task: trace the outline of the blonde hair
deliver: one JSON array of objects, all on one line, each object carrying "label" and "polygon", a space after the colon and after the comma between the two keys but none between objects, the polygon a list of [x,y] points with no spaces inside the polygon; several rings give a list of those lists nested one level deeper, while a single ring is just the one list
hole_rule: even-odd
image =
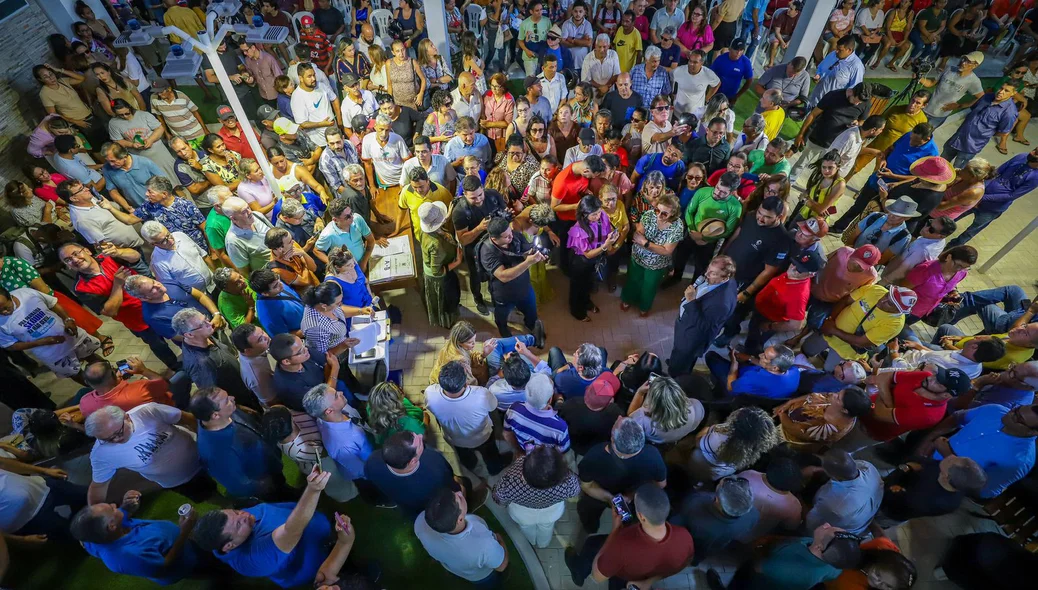
[{"label": "blonde hair", "polygon": [[403,403],[403,392],[395,383],[388,381],[378,383],[370,390],[367,403],[368,423],[374,431],[376,435],[383,436],[396,427],[400,419],[405,417],[406,413]]},{"label": "blonde hair", "polygon": [[496,167],[488,173],[485,184],[485,188],[495,190],[499,192],[503,195],[507,195],[509,191],[509,184],[507,172],[502,166]]},{"label": "blonde hair", "polygon": [[988,160],[980,157],[975,157],[968,162],[962,169],[966,171],[979,181],[984,181],[994,176],[994,166],[992,166]]},{"label": "blonde hair", "polygon": [[674,379],[660,376],[651,383],[644,399],[643,407],[650,418],[661,430],[668,431],[676,430],[684,426],[688,420],[689,401],[684,392]]},{"label": "blonde hair", "polygon": [[368,49],[368,55],[374,70],[378,70],[385,64],[387,60],[385,52],[379,45],[371,45]]}]

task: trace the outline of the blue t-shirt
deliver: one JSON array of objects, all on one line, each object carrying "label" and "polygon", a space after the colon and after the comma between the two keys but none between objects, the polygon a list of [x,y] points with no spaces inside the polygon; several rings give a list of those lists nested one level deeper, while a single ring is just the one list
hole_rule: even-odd
[{"label": "blue t-shirt", "polygon": [[727,97],[733,103],[743,80],[751,80],[753,76],[753,69],[752,62],[744,54],[737,60],[732,60],[726,52],[718,56],[710,67],[721,80],[719,91]]},{"label": "blue t-shirt", "polygon": [[681,50],[677,43],[673,43],[669,49],[663,49],[661,46],[661,58],[660,67],[668,68],[673,65],[678,63],[681,56]]},{"label": "blue t-shirt", "polygon": [[[987,484],[979,494],[981,498],[989,499],[997,496],[1012,484],[1026,476],[1034,465],[1036,456],[1035,437],[1021,437],[1011,436],[1002,432],[1002,419],[1010,410],[1003,405],[991,404],[956,414],[963,428],[949,438],[949,445],[957,456],[970,458],[977,462],[987,475]],[[943,458],[941,454],[935,451],[933,457],[939,461]]]},{"label": "blue t-shirt", "polygon": [[305,528],[301,538],[293,550],[286,554],[277,547],[271,534],[286,521],[296,504],[290,503],[272,504],[261,504],[245,510],[256,518],[252,533],[243,544],[226,554],[214,550],[215,556],[245,577],[265,577],[284,588],[291,588],[299,586],[311,587],[321,565],[329,553],[326,543],[332,531],[328,518],[317,512]]},{"label": "blue t-shirt", "polygon": [[571,364],[559,372],[554,374],[555,390],[567,399],[575,397],[583,397],[586,389],[595,379],[586,379],[580,376],[574,366]]},{"label": "blue t-shirt", "polygon": [[[921,146],[915,147],[910,144],[912,134],[910,132],[905,134],[894,143],[886,162],[887,167],[894,174],[906,175],[910,174],[910,168],[913,163],[923,157],[939,155],[938,149],[932,138]],[[878,177],[874,172],[868,179],[867,184],[874,189],[878,188]]]},{"label": "blue t-shirt", "polygon": [[747,394],[776,399],[781,399],[789,397],[796,392],[800,379],[800,368],[792,367],[783,374],[774,374],[761,367],[754,365],[747,365],[739,369],[739,377],[732,383],[731,395]]},{"label": "blue t-shirt", "polygon": [[283,333],[299,331],[303,314],[304,306],[298,294],[289,285],[284,285],[282,292],[275,297],[271,298],[260,296],[255,299],[256,315],[262,326],[268,334],[275,335]]},{"label": "blue t-shirt", "polygon": [[132,519],[124,515],[123,525],[131,529],[128,533],[110,544],[82,543],[88,554],[101,560],[109,570],[116,573],[146,578],[160,585],[167,585],[175,583],[191,574],[197,565],[198,555],[193,544],[187,542],[183,547],[178,558],[167,568],[165,564],[165,555],[173,546],[180,533],[179,527],[172,522],[162,521]]},{"label": "blue t-shirt", "polygon": [[1022,405],[1033,405],[1035,397],[1035,392],[1030,390],[1022,390],[998,385],[987,387],[977,392],[971,404],[971,408],[991,404],[996,404],[1001,405],[1009,409]]},{"label": "blue t-shirt", "polygon": [[642,156],[637,162],[635,166],[635,170],[639,175],[637,190],[640,190],[645,178],[649,172],[656,170],[661,171],[666,179],[667,186],[675,190],[679,185],[684,176],[686,165],[683,161],[679,159],[669,166],[663,164],[663,158],[661,153],[654,153]]},{"label": "blue t-shirt", "polygon": [[264,495],[272,490],[274,479],[283,469],[280,450],[261,439],[254,420],[240,410],[233,415],[231,424],[221,430],[211,431],[199,426],[197,434],[197,444],[199,456],[203,465],[213,479],[226,488],[228,495],[240,498]]},{"label": "blue t-shirt", "polygon": [[279,93],[277,97],[277,108],[280,114],[288,118],[294,122],[294,116],[291,109],[291,96]]},{"label": "blue t-shirt", "polygon": [[416,471],[406,475],[399,475],[391,471],[383,460],[381,451],[376,451],[369,456],[364,465],[364,478],[370,481],[384,494],[396,503],[401,510],[411,519],[415,518],[423,511],[434,494],[444,487],[457,488],[450,465],[438,451],[426,447],[421,457]]},{"label": "blue t-shirt", "polygon": [[143,319],[154,331],[164,338],[171,339],[177,335],[172,325],[172,319],[177,312],[189,308],[196,309],[206,317],[210,317],[209,312],[190,294],[177,285],[173,284],[164,285],[171,300],[160,303],[142,302]]}]

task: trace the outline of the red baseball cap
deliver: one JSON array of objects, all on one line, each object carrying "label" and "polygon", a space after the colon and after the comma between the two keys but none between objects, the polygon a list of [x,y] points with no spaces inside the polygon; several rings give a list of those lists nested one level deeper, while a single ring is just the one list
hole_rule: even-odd
[{"label": "red baseball cap", "polygon": [[300,24],[303,26],[314,26],[314,17],[307,15],[305,15],[300,18]]},{"label": "red baseball cap", "polygon": [[854,250],[850,256],[850,260],[857,262],[867,268],[873,267],[880,262],[881,252],[875,245],[870,244],[866,244]]},{"label": "red baseball cap", "polygon": [[607,371],[600,374],[585,390],[584,399],[585,403],[589,409],[596,410],[601,410],[614,400],[613,399],[621,386],[620,381],[611,371]]},{"label": "red baseball cap", "polygon": [[913,290],[895,285],[890,287],[889,294],[891,300],[902,314],[908,314],[916,304],[918,300],[917,294]]},{"label": "red baseball cap", "polygon": [[820,239],[824,237],[828,234],[829,228],[827,223],[824,219],[817,217],[813,217],[808,219],[798,222],[798,227],[806,233]]}]

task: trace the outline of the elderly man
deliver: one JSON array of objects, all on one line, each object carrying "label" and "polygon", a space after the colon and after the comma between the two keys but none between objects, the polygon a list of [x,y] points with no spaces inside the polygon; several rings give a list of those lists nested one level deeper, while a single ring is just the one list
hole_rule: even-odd
[{"label": "elderly man", "polygon": [[226,236],[232,224],[230,220],[223,212],[222,205],[228,199],[234,196],[232,190],[226,186],[218,185],[206,190],[205,197],[211,206],[206,216],[205,235],[213,253],[225,266],[233,266],[226,252]]},{"label": "elderly man", "polygon": [[674,328],[674,344],[668,363],[668,372],[672,377],[691,373],[699,357],[703,355],[735,307],[738,288],[735,282],[731,280],[735,270],[734,263],[726,256],[717,256],[702,270],[697,267],[696,272],[704,276],[706,281],[699,281],[686,287]]},{"label": "elderly man", "polygon": [[208,253],[199,247],[187,234],[180,232],[171,232],[159,222],[154,220],[143,223],[141,233],[153,248],[150,267],[155,278],[163,284],[176,285],[185,290],[197,289],[207,293],[213,291],[212,259]]},{"label": "elderly man", "polygon": [[[356,481],[365,480],[364,466],[374,449],[363,428],[353,420],[359,417],[354,409],[350,407],[343,393],[325,382],[314,387],[303,397],[302,404],[307,414],[316,420],[325,448],[330,456],[336,463],[343,477]],[[373,489],[373,485],[366,482],[357,486],[359,490],[363,488]]]},{"label": "elderly man", "polygon": [[92,478],[87,495],[88,505],[106,502],[110,484],[119,469],[130,470],[165,489],[175,488],[179,492],[198,501],[209,496],[214,487],[203,471],[195,441],[187,429],[194,431],[197,425],[194,417],[174,407],[156,403],[147,403],[127,412],[116,406],[106,406],[91,414],[85,421],[85,433],[96,440],[90,454]]},{"label": "elderly man", "polygon": [[414,156],[404,163],[400,180],[401,189],[405,189],[410,185],[409,175],[410,171],[419,167],[425,170],[432,182],[444,186],[451,194],[455,194],[454,189],[457,177],[457,171],[445,156],[433,153],[430,138],[425,135],[418,135],[414,137],[413,150]]},{"label": "elderly man", "polygon": [[[542,72],[537,78],[539,84],[541,96],[548,104],[548,117],[544,120],[550,124],[551,117],[558,109],[561,104],[567,102],[568,92],[566,78],[559,71],[559,59],[554,55],[549,53],[544,56],[541,65]],[[532,113],[544,115],[536,107]],[[535,104],[539,99],[530,103]],[[528,99],[530,94],[528,90]]]},{"label": "elderly man", "polygon": [[799,56],[785,64],[781,64],[767,69],[753,85],[754,92],[761,96],[768,89],[779,89],[782,93],[782,108],[787,109],[806,104],[808,100],[811,80],[807,68],[807,59]]},{"label": "elderly man", "polygon": [[237,197],[231,197],[224,201],[222,207],[223,213],[230,219],[231,224],[226,237],[226,251],[234,267],[241,273],[247,276],[253,271],[263,268],[270,259],[270,251],[264,240],[267,231],[274,228],[263,214],[253,211],[245,201]]},{"label": "elderly man", "polygon": [[567,362],[562,350],[557,347],[552,347],[549,352],[548,364],[552,370],[556,391],[566,399],[583,396],[587,387],[606,369],[607,353],[603,348],[590,343],[584,343],[579,346],[574,353],[574,362]]},{"label": "elderly man", "polygon": [[109,248],[95,258],[86,247],[71,243],[59,247],[58,255],[63,264],[76,273],[76,280],[73,288],[81,302],[96,313],[113,318],[121,322],[136,336],[148,344],[155,356],[170,368],[179,367],[179,361],[164,339],[147,325],[142,316],[140,300],[124,292],[125,279],[138,272],[123,265],[121,261],[134,265],[141,264],[140,254],[134,250],[123,248]]},{"label": "elderly man", "polygon": [[197,289],[184,289],[174,284],[166,286],[154,279],[140,275],[134,275],[126,279],[125,289],[129,294],[141,300],[144,320],[153,329],[165,338],[179,341],[178,335],[172,325],[172,318],[182,309],[194,309],[212,318],[213,327],[220,328],[226,326],[226,322],[218,311],[216,305],[208,295]]},{"label": "elderly man", "polygon": [[[316,216],[313,210],[302,205],[297,199],[285,199],[282,203],[282,207],[275,227],[285,229],[289,232],[296,243],[301,244],[303,248],[308,254],[312,253],[313,239],[325,226],[324,220]],[[352,165],[359,169],[359,175],[363,182],[364,175],[363,170],[359,165]]]},{"label": "elderly man", "polygon": [[346,140],[342,132],[336,126],[325,129],[325,135],[328,147],[322,151],[319,159],[318,166],[326,181],[335,195],[341,195],[345,189],[347,183],[345,170],[348,166],[360,163],[360,159],[352,143]]},{"label": "elderly man", "polygon": [[[621,73],[619,58],[617,52],[610,48],[611,43],[608,34],[600,33],[595,39],[593,51],[585,56],[581,70],[581,81],[590,82],[595,90],[598,97],[602,97],[611,92]],[[628,84],[628,96],[630,91]]]},{"label": "elderly man", "polygon": [[810,109],[815,108],[826,94],[832,91],[850,89],[862,83],[865,71],[864,65],[855,52],[857,42],[854,35],[846,35],[837,42],[835,50],[827,55],[818,66],[814,78],[815,86],[811,93],[806,106]]},{"label": "elderly man", "polygon": [[145,156],[133,155],[121,145],[111,142],[101,147],[101,153],[105,159],[105,163],[101,170],[111,198],[126,211],[131,211],[140,206],[146,201],[147,183],[152,177],[165,177],[165,172],[156,164]]},{"label": "elderly man", "polygon": [[611,115],[611,124],[614,129],[620,130],[631,121],[635,109],[642,107],[643,99],[641,95],[633,91],[630,73],[623,72],[615,77],[615,89],[609,91],[604,95],[600,108],[609,111]]},{"label": "elderly man", "polygon": [[381,113],[375,117],[374,132],[366,135],[362,141],[361,157],[367,176],[368,187],[384,189],[400,184],[401,171],[404,163],[410,156],[409,150],[403,138],[392,130],[392,120],[386,115]]},{"label": "elderly man", "polygon": [[453,100],[453,108],[458,117],[468,117],[475,121],[480,121],[483,108],[482,98],[475,85],[476,83],[475,77],[469,71],[465,71],[458,74],[457,80],[458,86],[452,91],[451,96]]},{"label": "elderly man", "polygon": [[186,234],[201,248],[208,251],[209,246],[204,235],[205,219],[195,204],[174,194],[171,182],[165,176],[155,176],[146,182],[146,201],[134,210],[132,214],[123,213],[115,208],[107,201],[101,201],[100,206],[108,210],[121,222],[131,225],[154,219],[173,231]]},{"label": "elderly man", "polygon": [[[355,164],[347,167],[344,172],[346,185],[340,197],[345,199],[355,214],[361,216],[378,238],[390,235],[394,229],[394,221],[377,210],[373,203],[371,193],[366,182],[365,169],[360,165]],[[319,233],[323,228],[323,220],[317,220],[322,225],[313,229]]]},{"label": "elderly man", "polygon": [[357,132],[362,130],[352,128],[352,120],[358,115],[362,115],[369,120],[375,116],[379,108],[374,94],[370,91],[362,88],[359,80],[354,74],[346,74],[342,76],[343,96],[341,103],[341,115],[346,129]]},{"label": "elderly man", "polygon": [[451,194],[441,185],[432,182],[424,169],[419,167],[411,169],[409,173],[409,186],[400,192],[398,202],[399,207],[410,212],[412,228],[416,239],[420,241],[422,234],[418,212],[419,207],[425,202],[440,202],[449,207],[452,201]]},{"label": "elderly man", "polygon": [[214,317],[214,321],[210,321],[203,313],[193,308],[185,308],[176,313],[171,322],[176,334],[182,338],[181,346],[184,371],[188,373],[196,387],[219,387],[256,410],[259,407],[249,389],[242,381],[237,351],[230,345],[221,339],[215,338],[216,324],[222,325],[222,318]]},{"label": "elderly man", "polygon": [[761,512],[754,506],[755,500],[751,484],[745,477],[731,476],[721,480],[713,492],[705,491],[694,492],[686,497],[674,515],[669,518],[669,523],[687,528],[696,542],[694,563],[700,563],[705,558],[717,555],[735,543],[749,543],[756,540],[755,530],[761,519]]},{"label": "elderly man", "polygon": [[456,136],[446,143],[443,154],[455,169],[461,170],[465,156],[471,155],[476,157],[485,168],[491,164],[492,147],[488,138],[483,133],[478,133],[476,123],[472,120],[460,118],[456,125]]},{"label": "elderly man", "polygon": [[707,53],[697,48],[690,53],[687,68],[678,68],[672,75],[675,86],[675,107],[678,112],[692,112],[704,106],[706,102],[720,89],[721,79],[709,68],[704,66]]},{"label": "elderly man", "polygon": [[705,360],[718,389],[726,395],[734,396],[749,395],[774,399],[784,399],[792,396],[797,390],[799,384],[801,369],[793,364],[795,356],[789,348],[783,345],[768,347],[755,357],[731,351],[728,360],[716,352],[708,352]]},{"label": "elderly man", "polygon": [[58,185],[57,194],[69,204],[70,219],[74,229],[80,233],[91,244],[109,242],[120,247],[139,249],[145,243],[132,227],[120,221],[108,210],[98,204],[99,201],[89,187],[76,180],[66,180]]},{"label": "elderly man", "polygon": [[669,95],[673,89],[672,81],[669,71],[660,66],[662,51],[657,46],[650,46],[644,50],[644,63],[635,66],[631,69],[632,89],[642,97],[642,108],[649,109],[654,98],[660,95]]},{"label": "elderly man", "polygon": [[202,464],[215,480],[224,487],[229,496],[235,498],[256,498],[270,500],[287,500],[295,496],[285,482],[280,450],[260,437],[258,416],[238,406],[234,398],[220,387],[200,387],[190,398],[189,408],[198,421],[197,440],[198,453]]},{"label": "elderly man", "polygon": [[315,257],[327,264],[328,260],[327,253],[333,248],[340,246],[346,246],[362,268],[366,270],[368,262],[375,244],[375,238],[364,220],[353,212],[347,200],[340,197],[328,205],[328,213],[333,221],[325,226],[317,240],[313,252]]}]

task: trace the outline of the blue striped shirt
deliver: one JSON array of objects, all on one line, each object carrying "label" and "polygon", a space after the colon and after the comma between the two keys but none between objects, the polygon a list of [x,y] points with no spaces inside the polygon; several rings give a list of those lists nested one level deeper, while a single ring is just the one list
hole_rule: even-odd
[{"label": "blue striped shirt", "polygon": [[513,432],[520,446],[527,451],[538,445],[549,445],[557,447],[560,452],[566,452],[570,447],[570,441],[567,423],[552,409],[532,409],[527,402],[513,404],[506,413],[504,426],[506,430]]}]

